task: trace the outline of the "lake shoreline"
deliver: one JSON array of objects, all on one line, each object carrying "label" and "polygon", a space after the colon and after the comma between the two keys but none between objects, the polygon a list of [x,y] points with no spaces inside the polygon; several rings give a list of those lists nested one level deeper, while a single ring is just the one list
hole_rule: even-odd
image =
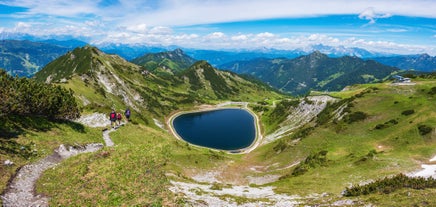
[{"label": "lake shoreline", "polygon": [[[231,154],[245,154],[250,152],[259,146],[261,142],[263,137],[261,133],[260,126],[260,120],[258,116],[252,111],[248,107],[248,102],[226,102],[215,105],[201,105],[196,109],[189,110],[185,111],[176,111],[172,113],[166,121],[166,124],[171,134],[178,139],[191,145],[199,147],[213,150],[218,151],[223,151],[227,152]],[[221,110],[224,109],[241,109],[246,111],[252,115],[254,120],[255,134],[255,138],[253,142],[247,147],[235,150],[223,150],[211,148],[193,144],[188,142],[178,135],[178,134],[175,130],[173,123],[174,119],[179,116],[185,114],[203,112],[213,111],[217,110]]]}]

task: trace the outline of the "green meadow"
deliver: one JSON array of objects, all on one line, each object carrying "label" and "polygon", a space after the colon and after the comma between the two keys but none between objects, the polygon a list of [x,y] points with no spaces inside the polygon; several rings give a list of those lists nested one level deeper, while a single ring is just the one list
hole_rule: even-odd
[{"label": "green meadow", "polygon": [[[329,205],[339,200],[350,199],[360,205],[371,204],[378,206],[423,206],[436,204],[435,189],[414,190],[406,188],[397,190],[389,194],[372,194],[354,197],[344,197],[340,194],[347,187],[368,182],[401,173],[410,173],[419,170],[421,165],[436,155],[436,96],[430,92],[436,85],[436,81],[423,79],[411,86],[394,86],[389,83],[358,85],[350,86],[346,91],[329,93],[330,96],[347,101],[346,112],[335,116],[335,108],[330,108],[331,117],[319,124],[314,119],[298,130],[310,128],[306,133],[295,133],[274,142],[261,146],[247,154],[233,154],[196,147],[175,138],[167,131],[138,122],[130,122],[110,134],[116,146],[106,147],[94,153],[86,153],[67,159],[52,169],[47,170],[36,185],[36,192],[50,197],[50,206],[136,206],[179,206],[190,205],[183,194],[175,194],[169,190],[171,180],[194,182],[192,176],[198,173],[220,171],[223,185],[248,185],[246,176],[279,175],[279,180],[260,186],[275,186],[275,192],[302,196],[304,204],[311,205],[322,204]],[[2,138],[2,146],[6,146],[12,153],[0,154],[1,160],[10,159],[16,163],[11,167],[1,165],[1,192],[5,189],[7,182],[19,167],[48,155],[61,144],[76,145],[99,142],[103,143],[102,128],[91,128],[72,122],[52,122],[42,118],[34,118],[27,120],[17,117],[9,119],[8,123],[17,124],[23,121],[30,124],[14,138],[6,140]],[[273,101],[269,100],[262,110],[255,110],[262,121],[261,125],[262,131],[274,128],[272,119]],[[423,126],[430,128],[430,132],[423,133]],[[260,168],[260,172],[253,172],[252,167]],[[251,108],[259,103],[250,103]],[[337,106],[330,104],[327,108]],[[252,187],[260,187],[251,183]]]}]

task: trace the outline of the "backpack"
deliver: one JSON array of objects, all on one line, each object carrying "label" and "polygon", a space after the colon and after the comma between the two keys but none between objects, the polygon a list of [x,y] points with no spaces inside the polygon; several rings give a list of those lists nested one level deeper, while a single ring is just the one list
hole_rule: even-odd
[{"label": "backpack", "polygon": [[120,113],[117,114],[117,119],[120,120],[122,119],[122,117]]},{"label": "backpack", "polygon": [[130,110],[128,108],[125,113],[126,116],[130,116]]},{"label": "backpack", "polygon": [[110,115],[110,119],[113,120],[117,119],[116,118],[116,114],[115,113],[111,113]]}]

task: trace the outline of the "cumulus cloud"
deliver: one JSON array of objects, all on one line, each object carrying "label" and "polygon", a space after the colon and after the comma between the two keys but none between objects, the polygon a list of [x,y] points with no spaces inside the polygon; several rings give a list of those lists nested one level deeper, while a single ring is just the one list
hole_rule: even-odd
[{"label": "cumulus cloud", "polygon": [[18,22],[16,25],[15,29],[18,30],[25,30],[31,27],[31,24],[24,22]]},{"label": "cumulus cloud", "polygon": [[147,30],[147,25],[145,24],[140,24],[136,25],[128,26],[126,29],[129,31],[140,33],[145,33],[149,30]]},{"label": "cumulus cloud", "polygon": [[206,36],[207,38],[212,39],[221,39],[226,37],[226,35],[222,32],[215,32],[213,33],[212,33]]},{"label": "cumulus cloud", "polygon": [[231,39],[232,40],[236,41],[240,41],[247,40],[248,39],[248,35],[234,35],[236,36],[232,36]]}]

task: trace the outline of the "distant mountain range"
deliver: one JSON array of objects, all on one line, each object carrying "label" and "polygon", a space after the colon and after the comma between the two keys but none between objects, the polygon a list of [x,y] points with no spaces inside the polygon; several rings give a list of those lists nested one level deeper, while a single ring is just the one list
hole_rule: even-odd
[{"label": "distant mountain range", "polygon": [[27,41],[7,40],[0,40],[0,68],[3,68],[12,75],[24,76],[28,77],[32,76],[48,63],[54,60],[71,49],[71,48],[58,45],[43,43]]},{"label": "distant mountain range", "polygon": [[375,57],[370,59],[372,59],[383,64],[389,65],[392,66],[397,67],[404,70],[414,70],[428,72],[435,72],[436,70],[436,56],[431,56],[427,54],[421,54],[419,55],[406,55],[402,56],[386,57]]},{"label": "distant mountain range", "polygon": [[294,95],[299,95],[307,93],[311,90],[332,91],[342,90],[346,86],[361,83],[368,83],[381,81],[387,78],[395,72],[399,71],[398,68],[387,66],[372,60],[364,60],[360,58],[347,56],[336,58],[331,58],[318,51],[316,51],[308,55],[299,57],[294,59],[280,58],[271,59],[263,58],[254,59],[249,61],[238,61],[221,65],[218,68],[224,69],[241,74],[249,74],[258,78],[274,87],[283,91],[292,93]]},{"label": "distant mountain range", "polygon": [[[209,50],[183,49],[184,54],[195,60],[205,60],[214,66],[224,65],[230,62],[241,61],[247,61],[259,58],[266,58],[270,59],[279,58],[285,58],[292,59],[318,51],[331,57],[353,56],[372,60],[404,70],[412,70],[429,72],[436,71],[436,57],[430,56],[426,54],[414,55],[400,55],[375,53],[359,48],[348,48],[341,46],[329,46],[318,44],[294,50],[279,50],[267,48],[262,48],[254,50],[223,51]],[[24,76],[30,77],[51,61],[71,50],[77,47],[83,47],[88,43],[77,40],[61,40],[50,39],[48,40],[36,40],[40,42],[21,40],[0,40],[0,66],[13,75]],[[102,44],[97,47],[108,54],[116,54],[129,61],[136,59],[134,62],[139,61],[138,58],[151,54],[176,50],[178,46],[157,46],[118,44]]]}]

